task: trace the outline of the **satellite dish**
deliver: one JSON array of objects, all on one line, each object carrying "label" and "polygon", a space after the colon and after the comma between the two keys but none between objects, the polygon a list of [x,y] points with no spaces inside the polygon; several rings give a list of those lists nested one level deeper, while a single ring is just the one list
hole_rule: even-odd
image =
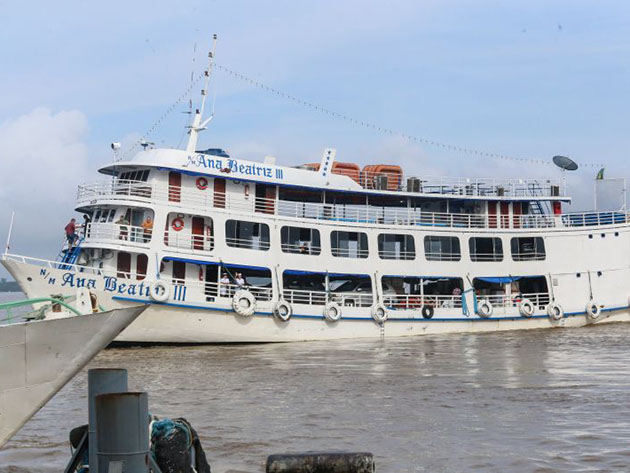
[{"label": "satellite dish", "polygon": [[574,171],[578,169],[578,164],[568,157],[558,155],[553,157],[553,163],[560,168],[565,171]]}]

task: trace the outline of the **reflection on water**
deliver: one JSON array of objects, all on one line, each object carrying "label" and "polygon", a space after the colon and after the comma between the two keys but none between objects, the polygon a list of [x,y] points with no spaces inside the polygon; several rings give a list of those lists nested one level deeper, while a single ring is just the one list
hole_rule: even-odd
[{"label": "reflection on water", "polygon": [[[537,472],[626,471],[630,462],[630,367],[627,354],[630,338],[630,325],[609,325],[588,328],[490,334],[436,336],[380,341],[355,341],[204,347],[131,348],[106,350],[90,366],[129,368],[131,389],[148,390],[152,414],[187,417],[197,429],[215,472],[262,472],[266,454],[321,449],[369,450],[376,455],[378,472]],[[60,472],[69,456],[66,439],[69,429],[86,421],[86,372],[82,373],[46,406],[0,454],[0,473],[29,471]]]}]

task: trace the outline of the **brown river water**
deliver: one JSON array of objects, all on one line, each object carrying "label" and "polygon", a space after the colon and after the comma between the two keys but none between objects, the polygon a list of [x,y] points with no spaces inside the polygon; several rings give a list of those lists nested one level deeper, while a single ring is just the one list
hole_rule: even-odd
[{"label": "brown river water", "polygon": [[[150,411],[157,416],[186,417],[198,431],[214,472],[262,472],[267,454],[331,449],[374,452],[378,472],[630,472],[630,324],[613,324],[586,328],[420,337],[386,340],[219,346],[119,348],[104,350],[89,367],[120,367],[129,369],[130,389],[149,391]],[[87,377],[85,369],[43,408],[0,453],[0,473],[62,472],[70,454],[67,439],[70,428],[87,422]]]}]

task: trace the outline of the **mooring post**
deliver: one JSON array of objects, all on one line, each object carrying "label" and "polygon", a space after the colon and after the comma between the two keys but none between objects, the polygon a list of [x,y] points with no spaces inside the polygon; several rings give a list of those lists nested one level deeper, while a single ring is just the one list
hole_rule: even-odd
[{"label": "mooring post", "polygon": [[309,452],[297,454],[279,454],[267,456],[266,473],[375,473],[375,465],[372,453],[362,452]]},{"label": "mooring post", "polygon": [[96,435],[97,427],[97,422],[95,406],[95,397],[102,394],[127,392],[128,388],[128,374],[126,369],[90,369],[88,372],[88,389],[89,441],[89,464],[91,473],[98,473],[98,466],[96,450],[97,440]]},{"label": "mooring post", "polygon": [[128,393],[103,394],[96,396],[95,401],[97,433],[97,446],[98,468],[101,473],[148,473],[150,460],[149,443],[149,427],[148,396],[146,392]]}]

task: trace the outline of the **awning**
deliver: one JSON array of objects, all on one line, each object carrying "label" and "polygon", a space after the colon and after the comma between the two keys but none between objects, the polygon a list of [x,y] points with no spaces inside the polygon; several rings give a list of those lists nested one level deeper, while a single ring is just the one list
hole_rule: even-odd
[{"label": "awning", "polygon": [[326,274],[327,273],[323,272],[305,271],[301,270],[284,270],[283,274],[292,275],[318,275],[325,276]]},{"label": "awning", "polygon": [[521,277],[507,276],[509,277],[480,277],[474,278],[481,281],[488,282],[488,283],[505,284],[521,279]]},{"label": "awning", "polygon": [[270,271],[269,268],[256,266],[233,264],[225,263],[208,261],[196,260],[183,258],[173,257],[164,257],[162,261],[175,261],[199,265],[209,265],[229,267],[229,268],[248,269],[266,271]]}]

